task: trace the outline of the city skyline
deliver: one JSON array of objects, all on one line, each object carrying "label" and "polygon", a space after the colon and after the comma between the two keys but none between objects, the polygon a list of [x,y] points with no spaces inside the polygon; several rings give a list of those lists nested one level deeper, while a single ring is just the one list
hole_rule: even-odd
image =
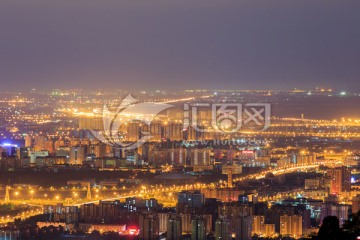
[{"label": "city skyline", "polygon": [[0,240],[60,239],[119,240],[300,240],[360,240],[360,0],[354,0],[291,0],[59,0],[0,0],[0,175]]}]

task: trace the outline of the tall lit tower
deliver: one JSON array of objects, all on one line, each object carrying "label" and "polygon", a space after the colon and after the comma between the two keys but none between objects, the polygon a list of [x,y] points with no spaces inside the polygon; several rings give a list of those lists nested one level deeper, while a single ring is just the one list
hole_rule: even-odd
[{"label": "tall lit tower", "polygon": [[230,187],[231,189],[232,185],[232,178],[233,172],[232,174],[232,169],[229,169],[227,174],[228,180],[228,187]]},{"label": "tall lit tower", "polygon": [[90,199],[92,198],[91,193],[90,183],[88,183],[87,190],[87,199],[91,200]]},{"label": "tall lit tower", "polygon": [[10,186],[6,186],[6,190],[5,197],[4,201],[7,202],[11,201],[10,200],[9,187]]},{"label": "tall lit tower", "polygon": [[233,183],[233,174],[240,174],[242,171],[242,167],[241,165],[233,164],[231,165],[223,165],[222,168],[222,174],[227,175],[228,179],[228,181],[227,186],[231,188],[233,186],[232,181]]}]

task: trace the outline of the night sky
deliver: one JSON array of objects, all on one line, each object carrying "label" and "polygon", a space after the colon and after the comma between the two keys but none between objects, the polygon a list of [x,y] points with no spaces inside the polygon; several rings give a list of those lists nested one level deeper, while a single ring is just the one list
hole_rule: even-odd
[{"label": "night sky", "polygon": [[360,89],[360,0],[330,0],[152,0],[0,0],[0,82],[3,90],[25,90],[29,88],[49,89],[54,88],[96,88],[167,89],[171,90],[196,88],[217,89],[271,89],[312,88],[318,86],[335,88],[343,90]]}]

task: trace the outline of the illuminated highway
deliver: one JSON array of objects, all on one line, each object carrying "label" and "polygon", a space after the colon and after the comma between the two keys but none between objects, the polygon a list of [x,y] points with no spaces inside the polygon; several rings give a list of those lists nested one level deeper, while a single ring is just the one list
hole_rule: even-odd
[{"label": "illuminated highway", "polygon": [[[20,216],[29,217],[33,214],[38,213],[42,206],[47,205],[54,205],[60,203],[69,206],[79,206],[83,204],[98,203],[100,200],[105,201],[122,200],[131,197],[155,198],[165,206],[175,206],[177,201],[177,193],[183,190],[196,190],[228,187],[221,182],[215,181],[208,184],[200,183],[181,185],[164,186],[158,185],[141,186],[137,189],[128,190],[112,188],[107,191],[101,191],[98,189],[92,189],[92,193],[95,193],[94,198],[90,200],[86,198],[86,190],[82,189],[74,191],[73,189],[54,189],[53,187],[51,193],[57,197],[50,199],[46,196],[47,198],[20,199],[19,193],[19,189],[14,189],[17,198],[10,201],[10,203],[21,205],[23,204],[36,208],[36,211],[25,213]],[[267,174],[271,173],[275,175],[279,175],[289,173],[296,171],[303,171],[319,167],[321,165],[335,165],[340,163],[334,161],[327,161],[314,164],[306,165],[296,165],[286,166],[281,168],[267,169],[255,174],[252,174],[233,179],[234,182],[240,182],[251,179],[264,179]],[[0,223],[10,222],[21,215],[17,215],[15,216],[0,216]],[[61,196],[67,192],[71,192],[74,197],[79,199],[65,198]],[[118,192],[113,192],[113,196],[109,196],[111,192],[118,190]],[[32,190],[30,192],[33,196],[36,192]],[[269,201],[274,198],[268,198]]]}]

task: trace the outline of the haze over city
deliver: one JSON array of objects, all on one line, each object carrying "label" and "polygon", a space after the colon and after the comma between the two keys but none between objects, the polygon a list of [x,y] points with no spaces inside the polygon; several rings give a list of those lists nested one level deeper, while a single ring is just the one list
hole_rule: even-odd
[{"label": "haze over city", "polygon": [[325,87],[347,90],[354,89],[359,90],[360,20],[360,1],[308,0],[297,1],[279,0],[266,1],[252,0],[237,1],[233,0],[220,1],[216,0],[180,1],[157,0],[153,1],[97,1],[93,0],[61,1],[30,0],[25,2],[9,0],[5,0],[1,2],[0,15],[1,32],[0,50],[0,82],[12,90],[34,88],[42,89],[63,88],[112,88],[181,90],[189,88],[232,89],[281,89]]}]

